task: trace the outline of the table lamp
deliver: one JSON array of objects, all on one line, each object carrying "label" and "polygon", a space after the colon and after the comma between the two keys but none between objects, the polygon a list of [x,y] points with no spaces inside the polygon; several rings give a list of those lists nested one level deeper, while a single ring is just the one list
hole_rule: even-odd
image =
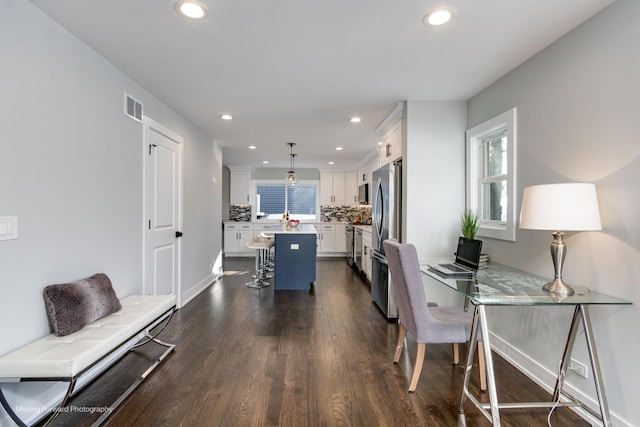
[{"label": "table lamp", "polygon": [[567,248],[563,240],[564,231],[590,231],[602,229],[599,212],[595,185],[588,183],[562,183],[560,184],[538,185],[526,187],[523,193],[519,227],[523,229],[544,230],[552,230],[553,239],[550,248],[555,274],[554,279],[542,287],[544,291],[569,296],[574,294],[574,290],[562,280],[562,270]]}]

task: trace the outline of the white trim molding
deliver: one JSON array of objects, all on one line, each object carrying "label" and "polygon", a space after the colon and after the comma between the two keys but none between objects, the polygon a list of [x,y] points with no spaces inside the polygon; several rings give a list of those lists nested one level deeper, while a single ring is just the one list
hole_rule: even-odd
[{"label": "white trim molding", "polygon": [[[480,225],[477,234],[479,236],[511,241],[515,241],[516,235],[516,207],[517,203],[516,192],[516,154],[517,142],[516,109],[515,107],[466,131],[466,137],[466,203],[467,209],[477,212],[480,218]],[[485,199],[482,195],[482,180],[485,174],[483,172],[487,166],[487,157],[484,153],[483,140],[498,132],[503,132],[506,137],[506,174],[500,177],[501,182],[506,182],[506,188],[505,219],[497,221],[487,219],[483,213]]]}]

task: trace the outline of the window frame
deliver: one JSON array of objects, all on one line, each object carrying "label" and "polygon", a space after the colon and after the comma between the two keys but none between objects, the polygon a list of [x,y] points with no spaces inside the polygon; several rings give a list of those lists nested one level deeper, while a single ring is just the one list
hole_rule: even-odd
[{"label": "window frame", "polygon": [[[264,179],[260,180],[252,180],[251,191],[251,197],[253,209],[252,210],[252,221],[257,221],[257,187],[260,185],[281,185],[286,187],[288,185],[283,181],[285,180]],[[319,181],[315,180],[299,180],[298,185],[315,186],[315,219],[306,219],[306,221],[315,222],[320,221],[320,197],[319,190],[320,188]],[[285,209],[288,208],[287,192],[285,188]],[[271,219],[272,220],[267,220],[273,222],[278,220]],[[259,221],[265,221],[264,219]]]},{"label": "window frame", "polygon": [[516,165],[517,131],[516,126],[517,111],[515,107],[471,128],[466,131],[466,208],[481,214],[484,209],[481,185],[496,179],[502,182],[505,176],[485,178],[482,172],[486,169],[488,160],[483,151],[482,140],[494,134],[506,127],[507,147],[507,171],[506,178],[507,190],[506,221],[488,221],[481,218],[477,236],[510,241],[516,241],[516,208],[517,204],[516,191]]}]

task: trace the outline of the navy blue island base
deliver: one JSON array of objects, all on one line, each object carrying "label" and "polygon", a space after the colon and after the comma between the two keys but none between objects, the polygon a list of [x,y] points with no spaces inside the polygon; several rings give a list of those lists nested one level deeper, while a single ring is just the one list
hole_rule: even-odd
[{"label": "navy blue island base", "polygon": [[274,290],[310,290],[313,283],[316,279],[316,229],[311,225],[302,224],[295,229],[285,230],[275,233],[275,257]]}]

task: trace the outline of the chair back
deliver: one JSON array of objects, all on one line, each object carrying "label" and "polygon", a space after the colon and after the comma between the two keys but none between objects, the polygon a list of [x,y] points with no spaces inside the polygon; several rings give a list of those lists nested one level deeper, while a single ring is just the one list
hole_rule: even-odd
[{"label": "chair back", "polygon": [[422,337],[418,330],[433,322],[433,318],[430,314],[422,280],[422,275],[415,246],[409,243],[399,243],[392,239],[387,239],[383,243],[393,286],[393,292],[399,309],[399,320],[414,338]]}]

